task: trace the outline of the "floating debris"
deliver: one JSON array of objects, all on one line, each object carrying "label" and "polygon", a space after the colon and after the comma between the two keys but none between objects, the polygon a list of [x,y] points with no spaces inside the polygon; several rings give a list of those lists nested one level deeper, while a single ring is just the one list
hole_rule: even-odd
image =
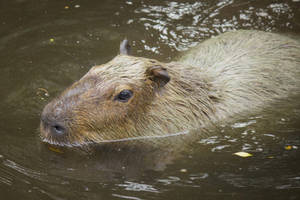
[{"label": "floating debris", "polygon": [[63,151],[57,148],[52,146],[48,146],[48,149],[54,152],[59,153],[65,153]]},{"label": "floating debris", "polygon": [[181,169],[180,172],[185,173],[187,172],[187,169]]},{"label": "floating debris", "polygon": [[293,145],[294,146],[290,145],[287,145],[284,147],[286,151],[287,150],[298,149],[298,147]]},{"label": "floating debris", "polygon": [[36,94],[38,96],[42,98],[45,96],[45,97],[49,97],[50,95],[48,91],[44,88],[38,88]]},{"label": "floating debris", "polygon": [[292,148],[292,146],[290,145],[288,145],[284,147],[286,151],[287,150],[291,150]]},{"label": "floating debris", "polygon": [[252,154],[245,152],[237,152],[233,154],[244,158],[254,156]]}]

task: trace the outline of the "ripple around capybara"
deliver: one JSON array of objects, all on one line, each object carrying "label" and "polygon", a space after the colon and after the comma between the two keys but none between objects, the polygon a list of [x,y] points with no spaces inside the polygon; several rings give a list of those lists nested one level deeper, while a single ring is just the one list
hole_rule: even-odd
[{"label": "ripple around capybara", "polygon": [[300,41],[287,36],[259,31],[250,31],[243,30],[225,33],[205,41],[187,52],[175,62],[163,63],[156,60],[132,56],[128,53],[130,49],[126,40],[120,45],[120,54],[108,63],[91,68],[89,72],[62,93],[61,96],[51,101],[43,110],[40,128],[42,140],[48,143],[65,146],[80,146],[91,143],[104,143],[137,138],[158,137],[179,133],[193,129],[204,130],[217,123],[229,120],[233,117],[245,113],[252,113],[268,106],[280,99],[288,98],[295,94],[299,94],[300,78]]}]

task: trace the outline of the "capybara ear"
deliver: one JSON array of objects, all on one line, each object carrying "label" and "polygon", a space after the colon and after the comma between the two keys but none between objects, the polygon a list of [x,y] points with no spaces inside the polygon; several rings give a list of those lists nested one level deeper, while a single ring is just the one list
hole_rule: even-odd
[{"label": "capybara ear", "polygon": [[125,38],[120,44],[120,54],[126,55],[130,55],[131,47],[128,40]]},{"label": "capybara ear", "polygon": [[170,77],[166,69],[159,65],[149,67],[146,71],[146,74],[149,79],[154,82],[160,87],[162,87],[167,84],[170,80]]}]

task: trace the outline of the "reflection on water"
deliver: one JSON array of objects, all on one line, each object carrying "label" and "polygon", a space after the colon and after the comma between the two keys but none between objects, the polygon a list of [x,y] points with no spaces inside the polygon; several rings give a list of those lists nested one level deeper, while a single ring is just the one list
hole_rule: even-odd
[{"label": "reflection on water", "polygon": [[[145,30],[159,34],[159,41],[172,47],[179,51],[187,50],[189,47],[193,46],[202,40],[211,36],[231,30],[242,29],[260,29],[268,31],[277,31],[279,26],[282,29],[293,29],[294,24],[295,22],[293,9],[291,7],[288,3],[268,3],[258,2],[254,3],[250,1],[242,1],[234,3],[232,0],[225,0],[217,2],[215,1],[199,2],[166,2],[161,5],[143,5],[139,8],[135,9],[135,13],[140,14],[137,16],[142,16],[137,21],[145,26]],[[156,48],[145,45],[145,50],[151,50],[155,53],[160,53]],[[281,22],[282,18],[290,19],[289,21]],[[132,23],[131,18],[127,23]]]},{"label": "reflection on water", "polygon": [[[179,53],[195,45],[200,41],[223,32],[236,29],[254,29],[300,35],[300,2],[296,0],[279,1],[259,0],[245,1],[239,0],[191,1],[113,1],[109,0],[99,1],[94,0],[86,1],[77,0],[69,1],[22,0],[0,1],[0,89],[1,97],[0,110],[0,191],[2,199],[173,199],[275,199],[298,199],[300,186],[299,155],[300,142],[299,133],[300,106],[298,97],[286,103],[282,103],[254,116],[241,119],[231,124],[221,125],[208,136],[197,139],[178,155],[170,150],[140,151],[135,148],[122,148],[111,151],[105,145],[95,152],[71,150],[67,149],[62,153],[55,153],[39,142],[38,131],[40,113],[44,105],[66,87],[79,78],[93,65],[106,62],[117,54],[119,42],[126,36],[133,42],[133,54],[165,61],[173,60]],[[240,158],[232,154],[240,151],[245,151],[254,155],[248,158]]]}]

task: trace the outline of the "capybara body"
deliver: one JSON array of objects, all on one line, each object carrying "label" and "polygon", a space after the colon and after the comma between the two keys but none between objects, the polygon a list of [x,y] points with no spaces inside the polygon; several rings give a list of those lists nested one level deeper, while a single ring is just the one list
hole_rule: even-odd
[{"label": "capybara body", "polygon": [[121,48],[121,53],[108,63],[94,67],[83,77],[46,106],[42,114],[40,127],[42,139],[51,144],[71,146],[122,140],[122,139],[155,136],[162,136],[195,129],[204,129],[215,123],[228,120],[235,115],[252,112],[269,105],[273,102],[299,92],[300,80],[300,42],[287,36],[259,31],[233,31],[208,39],[186,53],[177,62],[163,63],[156,60],[126,55],[127,51]]}]

